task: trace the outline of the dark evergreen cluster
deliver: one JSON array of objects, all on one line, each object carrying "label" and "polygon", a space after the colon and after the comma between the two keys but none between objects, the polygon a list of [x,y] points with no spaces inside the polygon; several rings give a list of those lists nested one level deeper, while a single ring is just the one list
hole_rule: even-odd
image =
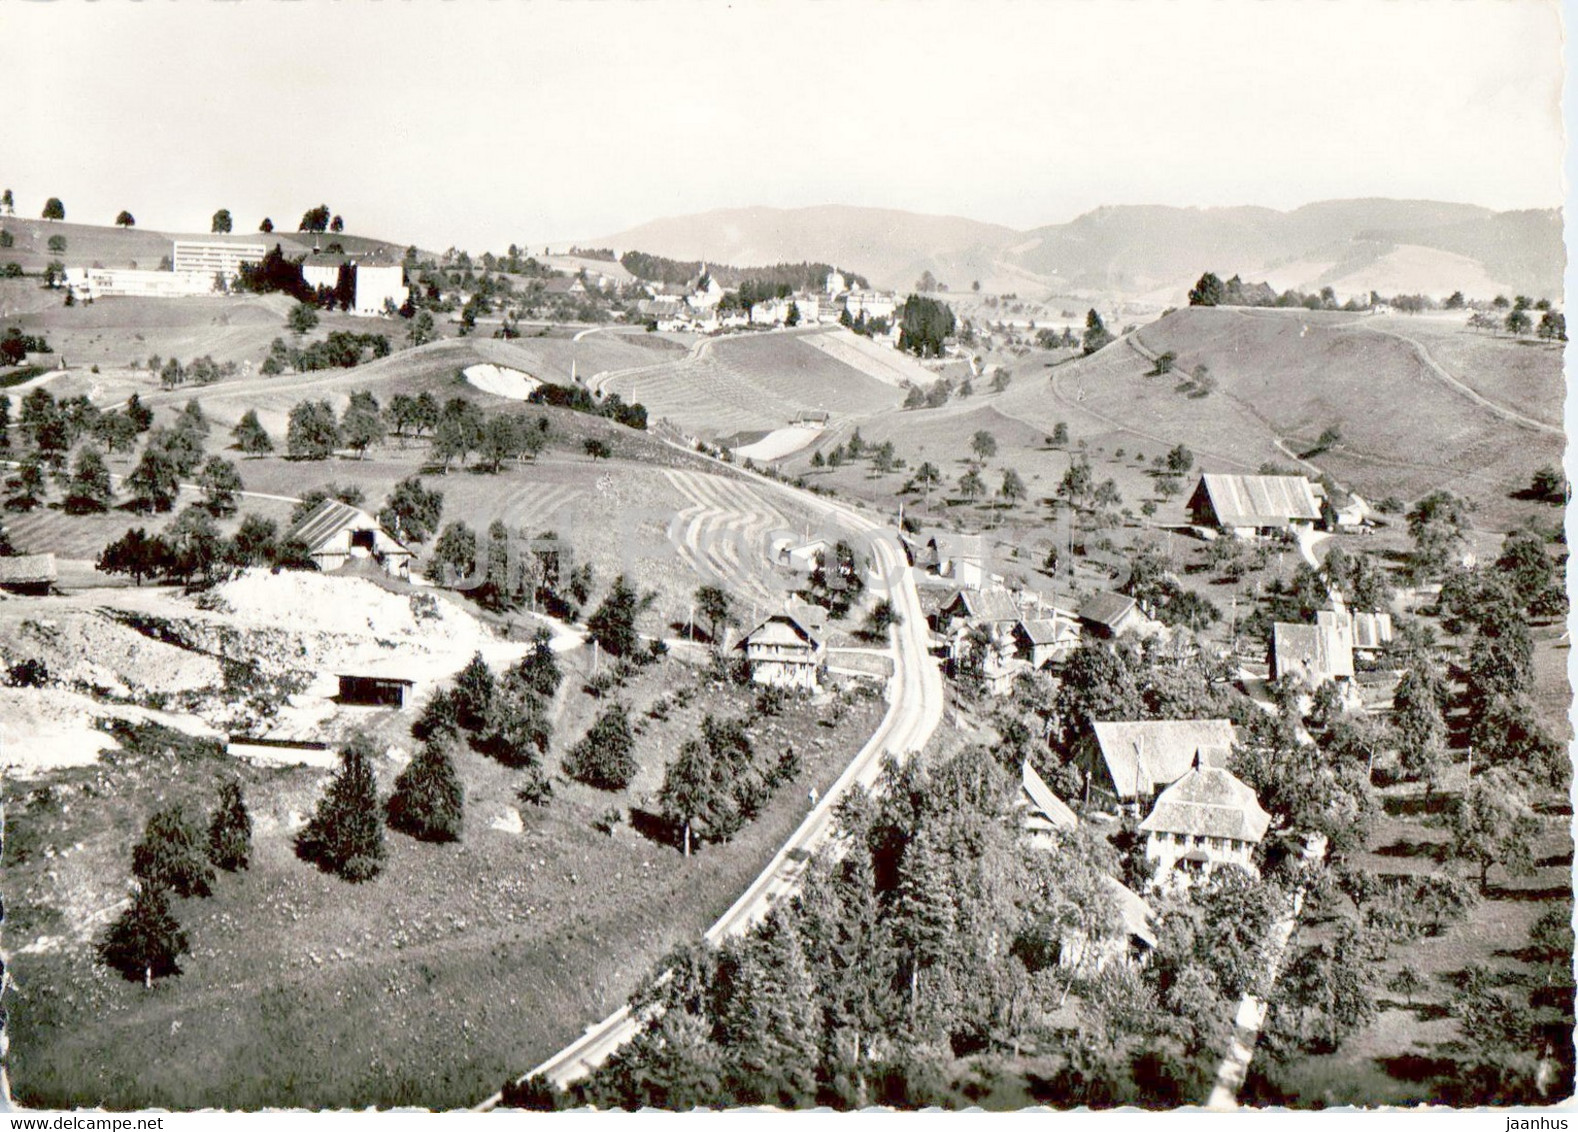
[{"label": "dark evergreen cluster", "polygon": [[658,800],[663,816],[679,834],[678,839],[687,857],[697,841],[726,841],[760,813],[776,788],[797,772],[799,764],[791,746],[778,755],[752,744],[745,719],[719,721],[709,714],[703,719],[700,736],[687,740],[667,767]]},{"label": "dark evergreen cluster", "polygon": [[[551,647],[551,634],[540,628],[528,653],[501,677],[496,676],[479,652],[457,675],[452,688],[435,693],[424,706],[412,733],[430,746],[465,736],[473,748],[507,766],[526,772],[521,791],[533,803],[545,803],[552,795],[551,783],[542,762],[552,737],[549,705],[563,677]],[[437,808],[447,807],[448,802],[433,802]]]},{"label": "dark evergreen cluster", "polygon": [[1164,904],[1157,910],[1155,958],[1145,967],[1095,958],[1127,933],[1112,899],[1113,850],[1089,832],[1064,835],[1047,851],[1024,842],[1011,806],[1015,783],[986,749],[970,748],[935,766],[889,763],[875,795],[856,794],[841,808],[838,849],[814,858],[801,891],[746,935],[721,946],[685,945],[662,961],[630,1001],[642,1032],[567,1096],[538,1081],[510,1090],[505,1102],[544,1109],[580,1103],[631,1109],[768,1104],[792,1107],[967,1106],[1010,1071],[1022,1075],[1029,1099],[1066,1106],[1139,1104],[1160,1107],[1199,1101],[1231,1030],[1231,1011],[1241,993],[1260,984],[1268,926],[1287,906],[1281,887],[1229,871],[1205,886],[1191,903]]},{"label": "dark evergreen cluster", "polygon": [[170,896],[197,898],[211,896],[216,867],[229,872],[248,867],[252,827],[238,781],[230,780],[221,786],[218,802],[206,829],[180,804],[164,807],[151,815],[131,856],[132,872],[139,882],[128,907],[113,921],[96,947],[102,963],[150,987],[154,978],[180,974],[179,957],[190,950],[190,940],[171,909]]}]

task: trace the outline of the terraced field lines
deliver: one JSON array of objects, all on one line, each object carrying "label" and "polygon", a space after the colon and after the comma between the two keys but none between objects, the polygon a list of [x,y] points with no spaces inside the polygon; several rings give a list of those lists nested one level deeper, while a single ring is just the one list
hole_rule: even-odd
[{"label": "terraced field lines", "polygon": [[672,470],[666,473],[672,483],[691,503],[676,515],[670,526],[670,537],[682,561],[702,575],[723,581],[743,595],[770,604],[776,597],[760,578],[759,564],[767,560],[769,531],[790,527],[785,517],[748,486],[706,475]]},{"label": "terraced field lines", "polygon": [[556,516],[561,516],[584,492],[584,488],[575,484],[546,484],[534,482],[519,486],[504,497],[499,509],[500,516],[535,535],[538,531],[552,527]]}]

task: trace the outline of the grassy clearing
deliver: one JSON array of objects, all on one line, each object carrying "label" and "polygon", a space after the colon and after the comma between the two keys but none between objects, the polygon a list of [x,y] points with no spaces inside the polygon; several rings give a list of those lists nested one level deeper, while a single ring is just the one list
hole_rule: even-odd
[{"label": "grassy clearing", "polygon": [[[1461,314],[1411,317],[1396,316],[1371,320],[1369,326],[1421,343],[1443,368],[1486,398],[1534,418],[1559,426],[1563,423],[1561,410],[1565,392],[1562,368],[1563,344],[1531,338],[1519,339],[1466,330],[1466,315]],[[1534,312],[1533,319],[1537,324],[1540,312]]]},{"label": "grassy clearing", "polygon": [[[1561,438],[1515,426],[1446,386],[1428,370],[1409,341],[1369,330],[1361,316],[1293,311],[1201,309],[1177,311],[1140,332],[1149,349],[1176,351],[1180,370],[1206,363],[1217,377],[1220,389],[1200,404],[1236,403],[1262,423],[1261,434],[1282,437],[1295,452],[1311,445],[1322,430],[1334,424],[1342,428],[1342,443],[1314,460],[1370,499],[1392,494],[1411,500],[1437,487],[1448,487],[1479,504],[1478,526],[1508,530],[1529,506],[1510,499],[1540,464],[1560,462]],[[1452,371],[1467,384],[1493,388],[1502,367],[1525,365],[1528,352],[1510,340],[1487,338],[1460,331],[1475,344],[1461,352],[1462,372]],[[1134,391],[1119,382],[1089,394],[1109,403]],[[1548,401],[1539,416],[1551,417],[1558,402]],[[1194,446],[1196,435],[1192,429],[1179,437]],[[1198,434],[1203,448],[1211,433]]]},{"label": "grassy clearing", "polygon": [[[824,791],[881,715],[880,700],[859,698],[840,714],[802,701],[757,729],[759,743],[794,743],[804,768],[739,839],[690,859],[621,825],[605,836],[591,825],[610,805],[636,806],[661,776],[661,764],[707,712],[743,712],[753,693],[709,682],[675,660],[643,671],[624,693],[644,723],[638,749],[643,775],[625,796],[560,781],[547,808],[522,807],[513,795],[519,775],[469,750],[458,758],[467,798],[466,832],[458,845],[430,846],[390,833],[385,874],[364,886],[349,886],[296,860],[289,832],[310,810],[323,782],[320,771],[242,767],[223,759],[140,757],[52,775],[14,803],[8,852],[8,937],[17,989],[10,1005],[12,1089],[20,1102],[42,1107],[356,1106],[414,1104],[445,1108],[473,1103],[616,1007],[665,949],[698,933],[724,910],[803,816],[811,786]],[[210,900],[180,902],[177,912],[194,942],[182,976],[145,991],[93,963],[87,938],[103,928],[87,914],[111,907],[123,894],[129,848],[151,808],[180,796],[208,805],[219,779],[240,774],[257,829],[252,869],[221,881]],[[599,705],[578,690],[585,657],[573,659],[552,764]],[[409,750],[410,711],[369,713],[369,723],[386,743]],[[387,792],[399,760],[386,758],[379,768],[380,788]],[[512,810],[524,820],[520,833],[491,827]],[[666,722],[645,716],[658,697],[671,704]],[[688,707],[673,699],[685,687],[701,688]]]},{"label": "grassy clearing", "polygon": [[864,416],[901,403],[902,391],[875,379],[804,342],[798,333],[766,333],[722,338],[706,342],[698,356],[614,377],[606,384],[609,390],[646,405],[653,419],[662,418],[689,432],[709,437],[787,426],[800,411],[828,411],[837,418]]}]

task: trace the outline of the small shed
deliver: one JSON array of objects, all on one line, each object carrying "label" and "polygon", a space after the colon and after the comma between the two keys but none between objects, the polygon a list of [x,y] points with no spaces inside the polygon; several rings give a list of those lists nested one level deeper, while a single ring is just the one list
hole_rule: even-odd
[{"label": "small shed", "polygon": [[41,596],[49,593],[58,579],[55,557],[52,553],[0,557],[0,589],[10,593]]},{"label": "small shed", "polygon": [[406,689],[414,685],[413,680],[396,677],[349,674],[338,674],[339,688],[338,700],[343,704],[369,706],[402,707]]}]

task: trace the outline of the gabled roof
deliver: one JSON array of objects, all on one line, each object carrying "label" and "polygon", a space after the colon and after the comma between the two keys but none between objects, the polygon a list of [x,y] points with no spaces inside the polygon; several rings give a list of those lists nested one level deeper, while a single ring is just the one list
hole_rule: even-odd
[{"label": "gabled roof", "polygon": [[366,512],[335,499],[324,499],[287,532],[285,540],[300,540],[310,553],[318,551],[343,530],[352,527],[359,529],[378,528],[388,540],[403,548],[399,541],[382,528],[375,518]]},{"label": "gabled roof", "polygon": [[1029,761],[1025,760],[1022,764],[1021,778],[1023,794],[1028,800],[1031,811],[1042,816],[1055,828],[1074,831],[1078,825],[1077,815],[1048,786]]},{"label": "gabled roof", "polygon": [[1379,649],[1393,640],[1394,633],[1391,616],[1387,613],[1357,612],[1353,614],[1353,647],[1363,649]]},{"label": "gabled roof", "polygon": [[29,555],[0,556],[0,585],[35,585],[55,582],[59,577],[53,552]]},{"label": "gabled roof", "polygon": [[1136,793],[1149,794],[1176,781],[1188,772],[1198,754],[1208,765],[1221,766],[1228,761],[1235,738],[1233,726],[1227,719],[1208,720],[1098,721],[1092,725],[1099,751],[1117,796],[1124,799],[1136,797]]},{"label": "gabled roof", "polygon": [[1107,876],[1102,879],[1113,898],[1115,906],[1128,934],[1138,938],[1151,947],[1155,947],[1157,938],[1151,925],[1153,913],[1147,902],[1132,890],[1113,877]]},{"label": "gabled roof", "polygon": [[821,646],[826,620],[826,609],[810,604],[797,604],[768,616],[742,638],[736,647],[743,648],[749,643],[787,645],[805,644],[814,649]]},{"label": "gabled roof", "polygon": [[1059,616],[1045,618],[1021,619],[1016,628],[1016,633],[1033,646],[1052,645],[1078,639],[1078,626],[1073,620]]},{"label": "gabled roof", "polygon": [[984,559],[986,551],[986,541],[983,535],[970,535],[939,533],[930,538],[928,545],[935,550],[939,560],[965,559],[978,561]]},{"label": "gabled roof", "polygon": [[1083,620],[1110,628],[1115,628],[1136,606],[1135,599],[1126,595],[1107,592],[1098,592],[1085,599],[1079,607],[1078,616]]},{"label": "gabled roof", "polygon": [[1158,797],[1151,813],[1139,827],[1143,832],[1166,832],[1258,842],[1265,836],[1271,817],[1260,805],[1254,791],[1230,772],[1220,767],[1200,766],[1193,768]]},{"label": "gabled roof", "polygon": [[1320,520],[1321,513],[1309,480],[1301,476],[1264,476],[1205,474],[1190,504],[1197,504],[1202,490],[1218,522],[1226,528],[1280,526],[1293,519]]},{"label": "gabled roof", "polygon": [[1280,677],[1301,668],[1316,682],[1338,677],[1350,677],[1354,674],[1351,635],[1342,633],[1330,611],[1321,611],[1327,618],[1314,624],[1276,622],[1273,627],[1273,650],[1276,675]]},{"label": "gabled roof", "polygon": [[960,613],[969,620],[988,622],[1017,622],[1021,615],[1010,594],[1003,590],[978,591],[969,589],[960,589],[942,608],[943,614]]}]

